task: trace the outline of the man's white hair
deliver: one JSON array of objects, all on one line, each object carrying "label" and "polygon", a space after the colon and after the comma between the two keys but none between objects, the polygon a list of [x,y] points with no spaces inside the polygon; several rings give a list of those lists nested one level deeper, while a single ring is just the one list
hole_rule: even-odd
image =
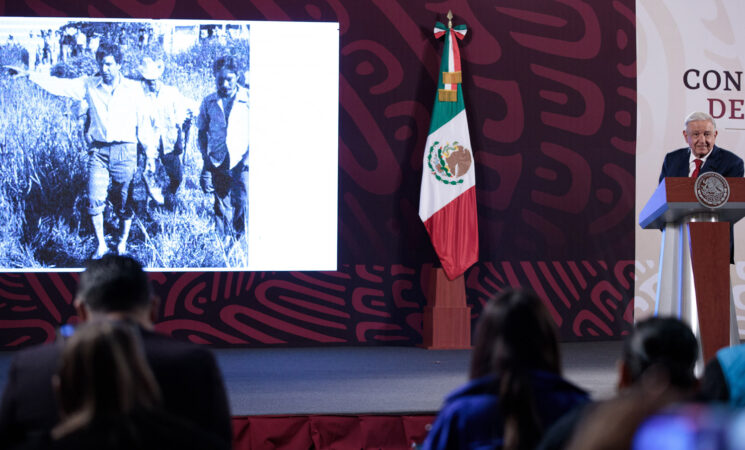
[{"label": "man's white hair", "polygon": [[686,117],[685,122],[686,128],[690,122],[697,121],[710,121],[716,130],[716,123],[713,117],[709,114],[704,112],[697,111],[691,113]]}]

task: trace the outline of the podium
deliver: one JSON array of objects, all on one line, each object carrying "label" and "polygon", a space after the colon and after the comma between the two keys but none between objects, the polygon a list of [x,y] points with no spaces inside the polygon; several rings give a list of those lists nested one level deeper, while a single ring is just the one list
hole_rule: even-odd
[{"label": "podium", "polygon": [[735,223],[745,215],[745,178],[726,178],[729,188],[729,199],[719,207],[706,206],[698,200],[695,190],[696,178],[667,177],[662,181],[640,214],[640,226],[645,229],[663,229],[655,309],[655,315],[677,317],[689,324],[699,340],[700,352],[704,362],[713,358],[718,350],[729,345],[739,343],[739,338],[730,282],[730,223]]}]

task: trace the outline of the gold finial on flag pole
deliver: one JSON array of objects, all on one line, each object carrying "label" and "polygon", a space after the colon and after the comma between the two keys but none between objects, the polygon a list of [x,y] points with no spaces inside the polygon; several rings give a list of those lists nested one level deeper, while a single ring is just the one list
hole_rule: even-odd
[{"label": "gold finial on flag pole", "polygon": [[448,29],[451,29],[452,27],[452,21],[453,15],[451,10],[449,10],[446,17],[448,18]]}]

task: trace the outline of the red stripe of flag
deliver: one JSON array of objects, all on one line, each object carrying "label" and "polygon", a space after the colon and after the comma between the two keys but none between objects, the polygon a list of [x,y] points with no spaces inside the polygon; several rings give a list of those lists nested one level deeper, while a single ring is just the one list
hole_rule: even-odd
[{"label": "red stripe of flag", "polygon": [[443,268],[448,278],[453,279],[461,275],[478,260],[478,236],[475,185],[433,214],[424,224],[430,236],[434,248],[440,259]]}]

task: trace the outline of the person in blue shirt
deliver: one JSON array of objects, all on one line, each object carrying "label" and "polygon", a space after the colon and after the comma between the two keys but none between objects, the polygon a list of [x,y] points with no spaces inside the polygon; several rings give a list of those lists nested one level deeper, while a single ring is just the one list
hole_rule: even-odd
[{"label": "person in blue shirt", "polygon": [[555,323],[540,298],[532,291],[508,289],[498,294],[485,305],[476,327],[470,372],[470,381],[453,392],[447,397],[423,445],[423,449],[464,449],[497,448],[512,449],[533,448],[541,438],[543,431],[568,411],[589,401],[588,393],[561,377],[559,346]]}]

